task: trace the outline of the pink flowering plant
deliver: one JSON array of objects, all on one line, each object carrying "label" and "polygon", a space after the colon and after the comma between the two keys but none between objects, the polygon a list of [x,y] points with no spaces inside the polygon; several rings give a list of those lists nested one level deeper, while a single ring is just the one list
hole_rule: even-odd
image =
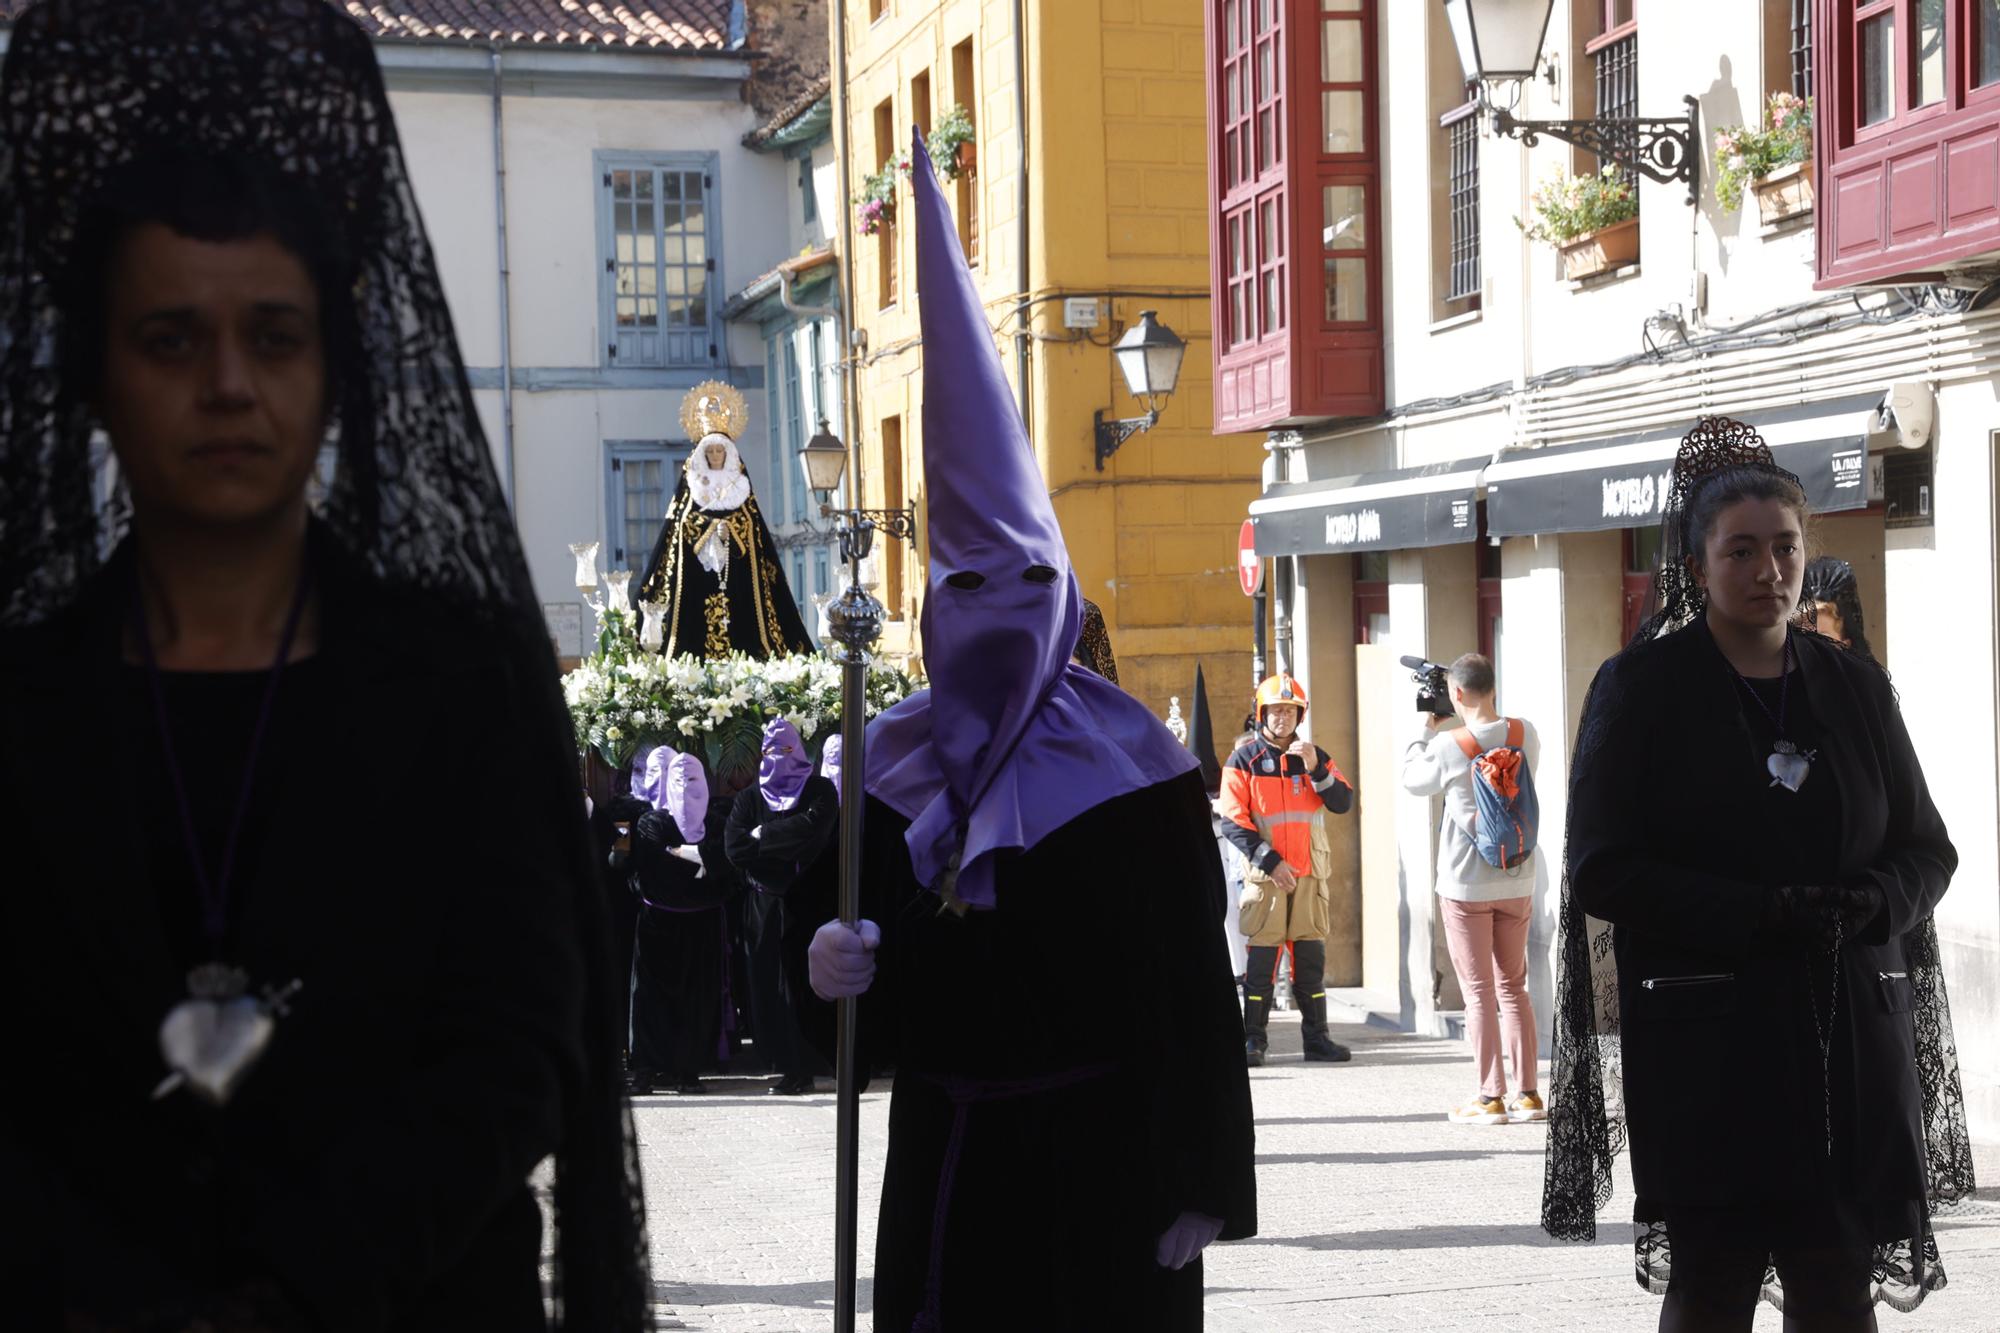
[{"label": "pink flowering plant", "polygon": [[1769,98],[1761,130],[1743,126],[1722,127],[1714,132],[1714,158],[1717,171],[1716,196],[1724,211],[1733,212],[1740,208],[1745,187],[1784,166],[1807,161],[1813,154],[1813,100],[1780,91]]},{"label": "pink flowering plant", "polygon": [[861,191],[855,200],[858,228],[863,235],[875,235],[894,218],[896,203],[895,197],[898,177],[909,175],[910,161],[907,150],[887,162],[877,171],[864,176]]},{"label": "pink flowering plant", "polygon": [[1616,166],[1607,165],[1597,172],[1578,176],[1565,174],[1549,179],[1531,193],[1529,202],[1536,219],[1526,225],[1515,219],[1529,239],[1560,245],[1635,217],[1639,206],[1631,184]]}]

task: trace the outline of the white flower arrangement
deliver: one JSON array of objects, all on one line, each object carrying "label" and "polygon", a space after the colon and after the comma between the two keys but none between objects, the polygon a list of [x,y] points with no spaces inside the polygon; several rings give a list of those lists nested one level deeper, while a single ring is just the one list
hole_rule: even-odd
[{"label": "white flower arrangement", "polygon": [[[631,617],[610,612],[596,653],[564,677],[562,684],[580,749],[593,749],[615,769],[622,770],[645,747],[665,743],[700,753],[714,772],[755,766],[763,724],[772,717],[790,718],[814,749],[839,725],[841,714],[841,667],[819,654],[801,654],[760,661],[739,654],[723,659],[667,658],[641,648]],[[865,702],[871,718],[920,688],[907,674],[889,667],[870,668]]]}]

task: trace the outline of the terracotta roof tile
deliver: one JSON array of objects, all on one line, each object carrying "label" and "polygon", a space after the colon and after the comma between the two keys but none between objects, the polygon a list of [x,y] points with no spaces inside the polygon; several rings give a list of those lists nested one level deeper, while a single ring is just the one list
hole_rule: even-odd
[{"label": "terracotta roof tile", "polygon": [[[372,37],[433,42],[598,46],[614,48],[689,51],[720,51],[727,48],[732,0],[348,0],[326,0],[360,24]],[[0,0],[0,22],[9,21],[28,6],[31,0]]]}]

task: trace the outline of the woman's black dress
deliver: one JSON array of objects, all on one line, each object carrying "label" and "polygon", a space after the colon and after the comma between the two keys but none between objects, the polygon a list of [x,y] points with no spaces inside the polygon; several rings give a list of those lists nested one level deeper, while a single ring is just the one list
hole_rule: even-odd
[{"label": "woman's black dress", "polygon": [[[1919,1087],[1908,944],[1946,889],[1957,862],[1883,672],[1811,634],[1795,635],[1797,659],[1784,702],[1787,735],[1817,758],[1798,793],[1773,786],[1764,764],[1775,740],[1780,681],[1739,682],[1700,619],[1679,632],[1629,650],[1601,669],[1581,731],[1569,813],[1569,879],[1579,909],[1612,925],[1622,1046],[1624,1106],[1632,1155],[1641,1283],[1660,1281],[1676,1223],[1747,1246],[1875,1249],[1881,1260],[1915,1266],[1900,1282],[1920,1295],[1928,1277],[1924,1107]],[[1789,884],[1872,885],[1883,894],[1884,910],[1834,955],[1761,929],[1770,888]]]},{"label": "woman's black dress", "polygon": [[[861,1003],[858,1069],[896,1067],[873,1284],[876,1333],[907,1333],[927,1311],[950,1333],[1037,1329],[1055,1333],[1124,1329],[1178,1333],[1202,1327],[1202,1263],[1168,1272],[1155,1263],[1156,1240],[1184,1210],[1221,1218],[1224,1241],[1256,1234],[1252,1112],[1238,1010],[1222,932],[1223,876],[1199,773],[1192,773],[1103,802],[997,868],[997,909],[956,915],[916,881],[904,837],[909,822],[872,798],[866,807],[862,913],[882,928],[878,976]],[[839,861],[836,842],[794,890],[794,983],[808,1035],[830,1058],[835,1009],[811,994],[804,951],[814,929],[835,915]],[[1136,1021],[1107,1028],[1100,1012],[1107,975],[1131,990]],[[1108,914],[1128,925],[1109,954],[1103,924]]]},{"label": "woman's black dress", "polygon": [[[12,1095],[0,1101],[0,1160],[33,1165],[17,1178],[4,1256],[11,1324],[41,1328],[59,1307],[120,1327],[182,1327],[225,1289],[272,1283],[319,1329],[543,1329],[542,1218],[527,1178],[560,1141],[565,1100],[580,1078],[585,946],[572,900],[584,835],[580,795],[523,724],[542,704],[523,658],[479,622],[385,590],[324,548],[315,557],[322,610],[318,652],[285,670],[233,877],[225,961],[247,969],[253,989],[302,982],[263,1057],[220,1110],[183,1091],[153,1097],[165,1073],[156,1033],[206,954],[194,880],[143,674],[119,660],[130,563],[115,560],[74,609],[41,627],[0,635],[0,839],[9,862],[0,941],[0,1001],[14,1014]],[[164,676],[200,842],[214,865],[231,814],[266,673]]]}]

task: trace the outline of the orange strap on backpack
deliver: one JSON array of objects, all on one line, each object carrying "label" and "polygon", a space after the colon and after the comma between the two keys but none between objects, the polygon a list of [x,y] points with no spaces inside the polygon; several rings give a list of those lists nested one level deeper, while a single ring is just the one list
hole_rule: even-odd
[{"label": "orange strap on backpack", "polygon": [[1472,765],[1480,771],[1494,791],[1510,801],[1519,793],[1516,772],[1522,759],[1521,748],[1524,743],[1524,729],[1521,720],[1508,718],[1505,745],[1483,755],[1469,727],[1459,729],[1453,733],[1458,746]]}]

